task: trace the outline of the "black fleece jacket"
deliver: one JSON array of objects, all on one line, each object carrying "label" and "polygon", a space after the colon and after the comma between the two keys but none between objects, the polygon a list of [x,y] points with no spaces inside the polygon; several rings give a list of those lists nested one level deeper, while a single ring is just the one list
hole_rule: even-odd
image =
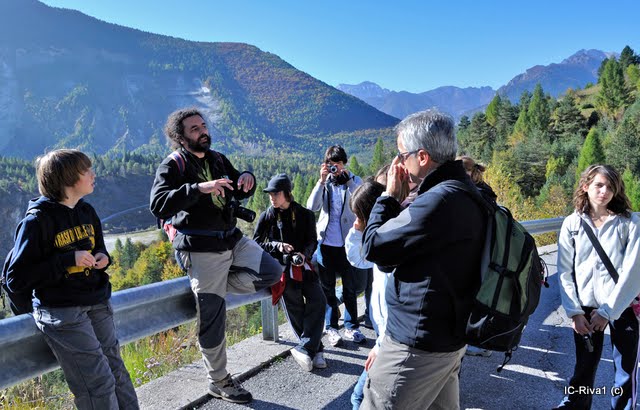
[{"label": "black fleece jacket", "polygon": [[[150,195],[150,210],[156,217],[166,220],[172,218],[172,224],[179,232],[173,242],[174,249],[198,252],[217,252],[232,249],[242,236],[241,231],[236,228],[236,218],[231,215],[227,204],[232,197],[240,201],[253,195],[256,185],[248,192],[238,189],[237,183],[241,173],[236,170],[225,156],[215,151],[208,151],[203,159],[198,158],[182,148],[181,154],[186,159],[184,173],[181,173],[177,163],[170,156],[164,159],[158,168]],[[225,189],[225,198],[219,198],[225,205],[219,204],[211,194],[202,194],[197,187],[197,183],[208,181],[203,172],[208,168],[210,172],[210,181],[226,177],[232,181],[233,191]],[[211,236],[211,232],[227,233],[223,238]],[[250,172],[245,172],[253,176]]]},{"label": "black fleece jacket", "polygon": [[86,306],[106,301],[111,295],[111,286],[106,271],[75,266],[75,250],[88,250],[93,254],[102,253],[109,257],[104,242],[101,223],[93,207],[81,199],[73,209],[44,197],[40,197],[29,202],[28,210],[37,209],[36,214],[28,213],[18,226],[16,231],[14,248],[7,272],[7,286],[13,292],[28,292],[35,290],[33,304],[37,306],[57,307]]},{"label": "black fleece jacket", "polygon": [[388,309],[387,334],[399,343],[430,352],[451,352],[464,347],[463,333],[471,302],[480,281],[480,262],[485,236],[487,214],[467,192],[440,183],[449,180],[458,180],[476,189],[459,161],[452,161],[443,164],[426,177],[420,185],[417,198],[409,207],[403,210],[397,200],[391,197],[382,197],[377,200],[364,233],[363,244],[366,259],[385,269],[393,269],[393,280],[387,281],[386,298]]},{"label": "black fleece jacket", "polygon": [[[258,222],[256,226],[253,239],[266,251],[272,256],[277,259],[284,265],[283,260],[283,254],[277,248],[277,244],[280,242],[288,243],[294,247],[294,252],[298,252],[303,254],[307,261],[311,261],[312,256],[317,246],[315,219],[313,212],[303,207],[296,202],[292,202],[286,210],[275,209],[271,207],[261,214]],[[280,230],[278,227],[278,215],[282,223],[282,240],[280,234]],[[294,220],[293,215],[295,215],[295,225]]]}]

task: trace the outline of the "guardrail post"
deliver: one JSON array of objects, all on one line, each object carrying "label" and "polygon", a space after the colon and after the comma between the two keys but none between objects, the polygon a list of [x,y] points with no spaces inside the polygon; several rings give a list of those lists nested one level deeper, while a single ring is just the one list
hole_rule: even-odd
[{"label": "guardrail post", "polygon": [[272,304],[271,300],[270,298],[261,300],[261,314],[262,318],[263,340],[271,340],[275,342],[279,341],[278,324],[278,306]]}]

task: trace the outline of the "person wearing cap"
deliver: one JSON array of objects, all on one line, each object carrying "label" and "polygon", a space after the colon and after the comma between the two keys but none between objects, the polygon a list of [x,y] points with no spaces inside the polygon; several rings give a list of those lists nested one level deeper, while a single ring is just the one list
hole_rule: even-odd
[{"label": "person wearing cap", "polygon": [[[271,206],[261,214],[254,231],[254,240],[266,251],[285,266],[281,281],[284,285],[282,292],[282,304],[287,318],[299,341],[298,345],[291,350],[291,354],[303,370],[310,371],[314,368],[326,368],[327,364],[323,355],[322,335],[326,301],[317,273],[311,268],[311,258],[317,246],[314,213],[295,202],[291,192],[293,187],[287,174],[278,174],[272,178],[264,192],[269,194]],[[277,298],[277,285],[272,288],[275,305]]]}]

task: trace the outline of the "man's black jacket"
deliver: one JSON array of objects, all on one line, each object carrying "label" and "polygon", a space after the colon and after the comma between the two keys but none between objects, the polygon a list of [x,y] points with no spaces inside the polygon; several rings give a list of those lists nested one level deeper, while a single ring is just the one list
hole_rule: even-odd
[{"label": "man's black jacket", "polygon": [[476,189],[459,161],[452,161],[443,164],[425,178],[420,186],[417,198],[407,209],[402,210],[400,205],[393,197],[382,197],[377,200],[364,233],[363,246],[366,259],[384,268],[394,269],[392,280],[388,281],[386,291],[388,314],[386,333],[397,342],[426,351],[437,352],[448,352],[458,350],[464,346],[463,336],[469,307],[480,282],[480,262],[485,236],[487,214],[467,193],[453,187],[438,184],[452,179],[461,181]]},{"label": "man's black jacket", "polygon": [[[239,200],[250,197],[254,193],[256,185],[247,194],[236,186],[241,173],[236,170],[225,156],[212,150],[208,151],[203,159],[198,158],[182,148],[181,153],[185,159],[185,172],[181,172],[177,162],[170,156],[164,159],[158,168],[150,195],[150,210],[156,217],[166,220],[172,217],[172,224],[179,232],[173,242],[174,249],[198,252],[216,252],[232,249],[242,236],[241,230],[236,229],[236,218],[231,216],[228,208],[225,204],[233,197]],[[220,198],[222,205],[210,194],[202,194],[197,187],[197,183],[223,178],[232,179],[233,192],[225,188],[225,198]],[[209,177],[205,176],[207,168],[210,172]]]}]

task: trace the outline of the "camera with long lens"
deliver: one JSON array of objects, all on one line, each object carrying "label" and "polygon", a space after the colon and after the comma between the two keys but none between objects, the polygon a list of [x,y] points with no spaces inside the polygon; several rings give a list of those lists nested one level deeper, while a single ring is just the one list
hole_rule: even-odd
[{"label": "camera with long lens", "polygon": [[582,339],[584,344],[585,349],[590,353],[594,351],[593,341],[592,340],[591,335],[587,334],[586,335],[582,335]]},{"label": "camera with long lens", "polygon": [[292,253],[288,253],[283,255],[283,262],[286,264],[290,262],[291,262],[292,265],[297,266],[302,266],[304,263],[304,259],[299,253],[295,253],[291,254]]},{"label": "camera with long lens", "polygon": [[255,220],[256,214],[254,211],[245,207],[241,206],[239,201],[234,200],[227,202],[227,211],[230,218],[236,217],[243,220],[247,222],[252,222]]},{"label": "camera with long lens", "polygon": [[338,167],[335,165],[331,165],[329,168],[329,169],[332,174],[336,174],[338,171]]}]

